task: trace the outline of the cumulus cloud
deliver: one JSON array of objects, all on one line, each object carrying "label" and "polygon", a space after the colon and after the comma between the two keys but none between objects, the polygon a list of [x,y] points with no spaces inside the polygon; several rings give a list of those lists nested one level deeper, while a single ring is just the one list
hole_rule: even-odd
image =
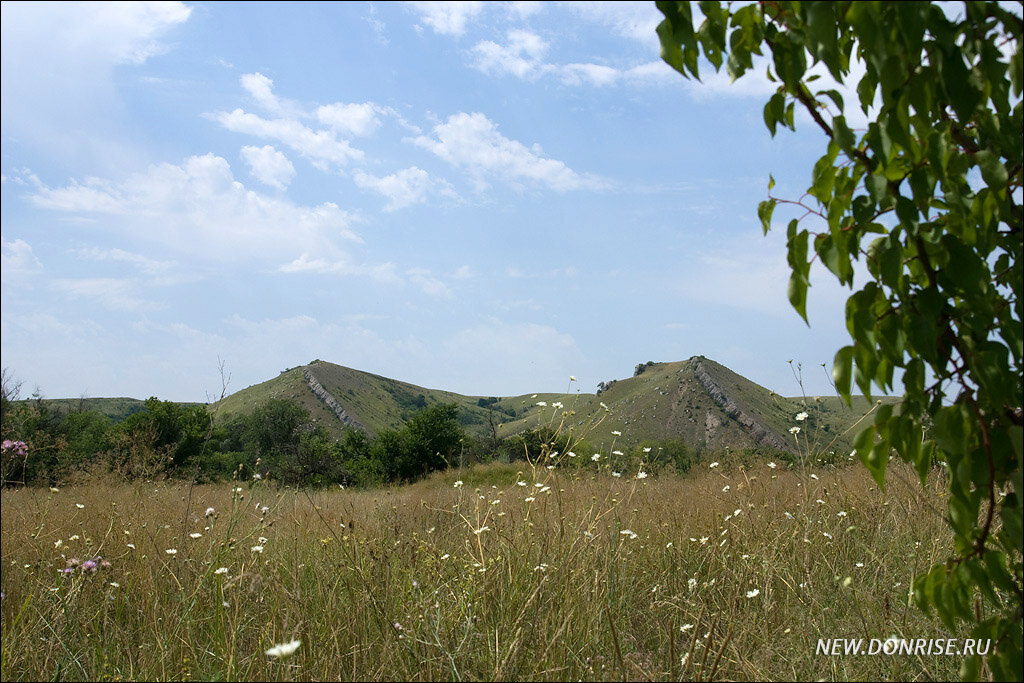
[{"label": "cumulus cloud", "polygon": [[0,32],[3,46],[0,71],[5,140],[16,139],[22,144],[61,159],[63,165],[73,161],[117,167],[133,157],[133,151],[124,143],[119,94],[114,83],[114,70],[121,65],[140,65],[152,56],[168,51],[167,35],[190,18],[192,8],[180,2],[47,3],[5,2],[0,7]]},{"label": "cumulus cloud", "polygon": [[521,78],[537,77],[546,69],[543,60],[549,46],[539,35],[525,30],[516,29],[508,32],[508,44],[500,45],[492,41],[481,41],[474,46],[471,52],[475,60],[473,66],[484,73],[499,75],[509,74]]},{"label": "cumulus cloud", "polygon": [[484,3],[478,1],[440,2],[421,1],[408,3],[419,13],[422,22],[432,28],[435,33],[443,35],[460,36],[465,32],[468,21],[477,16],[484,9]]},{"label": "cumulus cloud", "polygon": [[363,151],[352,147],[346,140],[339,139],[333,131],[322,130],[314,131],[296,119],[266,119],[237,108],[231,112],[219,112],[209,116],[230,131],[252,135],[259,138],[277,140],[315,163],[345,165],[352,160],[361,160],[364,156]]},{"label": "cumulus cloud", "polygon": [[362,241],[349,229],[356,217],[329,202],[314,206],[297,205],[283,199],[275,199],[248,189],[234,178],[227,160],[212,154],[187,158],[181,165],[157,164],[120,182],[91,178],[53,189],[41,184],[28,198],[37,206],[65,213],[107,215],[106,225],[134,238],[152,241],[198,258],[231,261],[249,258],[277,258],[289,252],[337,253],[337,240]]},{"label": "cumulus cloud", "polygon": [[21,239],[16,239],[10,242],[2,239],[2,251],[0,251],[0,271],[5,285],[13,284],[39,272],[44,268],[36,257],[30,244]]},{"label": "cumulus cloud", "polygon": [[656,32],[656,26],[665,18],[653,3],[645,2],[605,1],[572,2],[566,3],[582,19],[606,26],[622,37],[636,41],[656,52],[659,48],[659,42]]},{"label": "cumulus cloud", "polygon": [[288,186],[295,174],[294,167],[285,155],[270,145],[261,147],[249,146],[242,147],[241,154],[243,158],[249,166],[251,174],[262,183],[283,190]]},{"label": "cumulus cloud", "polygon": [[508,31],[505,45],[489,40],[480,41],[470,50],[471,66],[489,75],[500,76],[512,76],[522,79],[531,80],[543,77],[552,77],[569,86],[579,86],[588,85],[601,87],[622,84],[630,85],[659,84],[669,79],[680,80],[679,76],[660,59],[628,67],[620,67],[586,62],[562,64],[548,63],[545,59],[550,46],[542,37],[532,32],[520,29]]},{"label": "cumulus cloud", "polygon": [[379,115],[388,111],[371,102],[359,104],[353,104],[336,103],[318,107],[315,113],[318,120],[336,131],[362,137],[370,135],[382,125]]},{"label": "cumulus cloud", "polygon": [[424,202],[432,191],[454,198],[458,196],[448,183],[442,180],[433,180],[427,172],[414,166],[383,177],[377,177],[361,171],[354,173],[353,178],[358,187],[379,193],[389,200],[384,210],[389,212]]},{"label": "cumulus cloud", "polygon": [[605,86],[614,84],[623,74],[617,69],[609,66],[587,63],[576,63],[563,66],[558,70],[562,82],[571,85],[580,85],[586,83],[597,86]]},{"label": "cumulus cloud", "polygon": [[461,111],[433,128],[434,137],[418,136],[410,141],[431,152],[452,165],[465,168],[474,175],[479,187],[486,186],[484,177],[495,177],[513,184],[528,181],[541,184],[560,192],[581,189],[598,189],[607,185],[597,177],[578,174],[561,161],[544,157],[538,144],[528,148],[521,143],[507,138],[500,133],[496,124],[479,112],[470,114]]},{"label": "cumulus cloud", "polygon": [[241,83],[243,87],[253,98],[262,107],[272,112],[279,112],[282,108],[281,102],[273,92],[273,80],[257,72],[258,73],[245,74],[241,76]]}]

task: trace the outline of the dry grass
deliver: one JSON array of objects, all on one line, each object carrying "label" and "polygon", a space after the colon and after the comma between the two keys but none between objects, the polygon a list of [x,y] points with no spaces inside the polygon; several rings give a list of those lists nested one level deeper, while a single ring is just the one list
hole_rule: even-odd
[{"label": "dry grass", "polygon": [[[23,489],[2,491],[2,679],[210,679],[606,680],[737,679],[940,679],[954,676],[960,663],[956,657],[816,657],[818,638],[950,637],[941,625],[908,606],[908,590],[915,574],[949,552],[939,485],[922,489],[910,471],[893,465],[885,493],[878,491],[863,468],[817,469],[813,477],[763,465],[747,471],[704,467],[689,476],[642,479],[494,465],[440,475],[408,487],[369,491],[295,492],[261,482],[193,488],[161,482],[134,486],[100,481],[58,491]],[[98,557],[110,562],[110,568],[63,573],[68,561]],[[270,659],[267,648],[297,638],[303,643],[290,658]]]}]

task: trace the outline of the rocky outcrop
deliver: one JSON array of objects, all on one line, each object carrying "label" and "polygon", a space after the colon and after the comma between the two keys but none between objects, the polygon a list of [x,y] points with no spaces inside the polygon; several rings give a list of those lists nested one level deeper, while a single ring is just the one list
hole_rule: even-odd
[{"label": "rocky outcrop", "polygon": [[303,371],[303,375],[313,394],[323,402],[338,418],[345,425],[365,432],[366,430],[364,426],[347,414],[340,404],[319,382],[315,377],[311,369],[307,366]]},{"label": "rocky outcrop", "polygon": [[695,374],[703,387],[721,409],[731,418],[737,421],[759,444],[781,450],[792,451],[793,446],[773,431],[766,427],[740,408],[705,370],[702,364],[698,362],[695,368]]}]

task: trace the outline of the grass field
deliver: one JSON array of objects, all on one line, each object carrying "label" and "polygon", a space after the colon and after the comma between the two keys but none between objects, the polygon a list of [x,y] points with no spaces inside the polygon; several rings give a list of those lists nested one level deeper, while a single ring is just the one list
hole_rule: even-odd
[{"label": "grass field", "polygon": [[[800,473],[764,463],[746,469],[703,466],[686,477],[615,477],[598,466],[569,475],[562,470],[496,464],[440,474],[411,486],[370,491],[330,490],[306,494],[251,479],[241,484],[190,487],[162,482],[133,485],[101,481],[62,490],[16,489],[2,491],[2,678],[6,680],[268,679],[551,680],[791,679],[944,679],[955,675],[961,660],[952,656],[817,656],[818,638],[957,637],[907,603],[913,577],[949,551],[939,484],[923,489],[909,470],[893,465],[882,493],[860,465]],[[267,656],[272,645],[302,641],[290,657]]]}]

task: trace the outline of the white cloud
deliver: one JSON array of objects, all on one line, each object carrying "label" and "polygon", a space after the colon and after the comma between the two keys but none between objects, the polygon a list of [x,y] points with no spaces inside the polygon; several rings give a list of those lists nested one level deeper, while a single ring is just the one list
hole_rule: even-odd
[{"label": "white cloud", "polygon": [[277,97],[273,92],[273,80],[258,72],[242,75],[240,80],[243,87],[253,98],[262,107],[272,112],[277,113],[282,109],[281,103]]},{"label": "white cloud", "polygon": [[656,33],[656,27],[664,19],[664,15],[651,2],[625,2],[617,1],[608,1],[571,2],[566,4],[572,8],[581,19],[598,23],[611,28],[622,37],[636,41],[651,49],[656,53],[659,48],[659,40]]},{"label": "white cloud", "polygon": [[467,22],[478,15],[484,9],[484,3],[477,1],[438,2],[421,1],[409,3],[419,14],[422,21],[433,29],[435,33],[443,35],[460,36],[465,32]]},{"label": "white cloud", "polygon": [[508,10],[509,15],[521,20],[538,13],[543,9],[544,3],[537,0],[521,0],[504,3]]},{"label": "white cloud", "polygon": [[435,191],[450,197],[457,198],[458,196],[447,182],[432,179],[427,172],[414,166],[383,177],[377,177],[358,170],[352,177],[359,188],[371,190],[390,199],[384,210],[389,212],[424,202],[431,191]]},{"label": "white cloud", "polygon": [[586,82],[596,86],[605,86],[614,84],[621,77],[621,72],[616,68],[595,64],[579,64],[575,63],[566,65],[560,68],[559,72],[562,82],[571,85],[580,85]]},{"label": "white cloud", "polygon": [[539,76],[544,69],[543,59],[548,49],[548,44],[537,34],[519,29],[508,31],[508,45],[500,45],[491,41],[482,41],[476,44],[471,51],[475,58],[474,67],[485,73],[499,75],[508,74],[523,78]]},{"label": "white cloud", "polygon": [[241,154],[243,158],[249,165],[251,174],[262,183],[284,190],[291,181],[295,174],[294,167],[285,155],[270,145],[261,147],[247,146],[241,147]]},{"label": "white cloud", "polygon": [[394,264],[389,262],[373,265],[353,263],[348,257],[344,257],[331,260],[324,258],[310,258],[308,253],[304,252],[296,259],[277,268],[279,272],[290,274],[306,273],[327,274],[335,274],[351,276],[364,276],[381,283],[390,284],[399,284],[402,280],[398,275]]},{"label": "white cloud", "polygon": [[2,251],[0,251],[0,272],[4,284],[9,286],[25,279],[41,271],[43,267],[35,255],[31,246],[22,239],[16,239],[12,243],[2,239]]},{"label": "white cloud", "polygon": [[441,280],[433,275],[429,270],[421,268],[412,268],[405,271],[403,275],[399,275],[395,265],[389,262],[381,264],[357,264],[346,258],[332,260],[323,258],[310,258],[306,252],[296,259],[277,268],[279,272],[289,274],[299,274],[308,273],[325,275],[329,274],[367,277],[382,284],[396,285],[411,284],[426,294],[436,298],[450,298],[452,293],[449,287]]},{"label": "white cloud", "polygon": [[507,182],[533,181],[560,192],[579,189],[599,189],[607,184],[595,177],[578,174],[561,161],[545,158],[537,145],[529,148],[500,134],[496,125],[483,114],[459,112],[433,128],[434,137],[420,136],[410,140],[415,144],[430,151],[450,164],[466,168],[475,176],[478,186],[485,187],[484,176],[495,176]]},{"label": "white cloud", "polygon": [[351,160],[361,160],[364,156],[363,151],[352,147],[346,140],[338,139],[334,132],[325,130],[314,131],[295,119],[265,119],[237,108],[230,113],[219,112],[209,116],[229,130],[261,138],[277,140],[314,162],[328,162],[343,166]]},{"label": "white cloud", "polygon": [[450,288],[439,279],[432,275],[429,270],[420,268],[413,268],[405,272],[411,283],[430,296],[437,298],[451,298],[452,294]]},{"label": "white cloud", "polygon": [[60,159],[63,166],[73,163],[104,164],[113,169],[135,160],[135,151],[125,142],[121,98],[114,82],[114,70],[120,65],[140,65],[152,56],[169,51],[166,36],[189,19],[192,9],[180,2],[90,2],[66,3],[6,2],[0,4],[0,37],[3,47],[0,59],[0,83],[5,141],[17,139],[20,144]]},{"label": "white cloud", "polygon": [[78,55],[85,59],[117,63],[141,64],[151,57],[165,52],[168,48],[158,40],[167,30],[188,20],[193,9],[180,2],[137,2],[133,3],[80,3],[49,5],[45,3],[3,3],[3,38],[6,49],[10,44],[20,49],[32,40],[32,36],[45,33],[50,39],[36,47],[41,51],[55,51],[68,55]]},{"label": "white cloud", "polygon": [[254,257],[279,259],[282,254],[307,252],[326,254],[338,253],[337,240],[362,241],[349,228],[356,218],[332,203],[309,206],[296,205],[286,200],[271,198],[249,189],[234,179],[228,161],[212,154],[187,158],[182,165],[158,164],[119,183],[92,178],[83,185],[74,182],[63,188],[39,187],[29,199],[38,206],[56,211],[108,215],[105,225],[133,238],[155,242],[202,260],[231,261]]},{"label": "white cloud", "polygon": [[51,282],[51,287],[58,292],[73,299],[85,299],[95,301],[109,310],[121,312],[132,312],[156,309],[157,305],[147,301],[137,295],[138,286],[128,280],[113,278],[83,278],[79,279],[58,279]]},{"label": "white cloud", "polygon": [[316,109],[315,115],[319,121],[337,131],[361,137],[368,136],[377,130],[382,123],[378,115],[387,111],[371,102],[359,104],[349,104],[337,103],[321,106]]},{"label": "white cloud", "polygon": [[498,76],[508,75],[530,80],[546,76],[556,78],[566,85],[573,86],[589,85],[603,87],[622,83],[632,85],[659,84],[682,78],[661,60],[653,60],[628,68],[592,63],[553,64],[543,61],[550,46],[540,35],[521,29],[515,29],[508,32],[507,44],[502,45],[489,40],[480,41],[470,50],[471,66],[486,74]]},{"label": "white cloud", "polygon": [[97,247],[90,247],[76,250],[77,256],[82,259],[94,261],[110,261],[130,264],[140,274],[148,278],[148,284],[163,286],[167,286],[196,281],[200,279],[197,275],[181,272],[179,264],[175,261],[157,260],[118,248],[105,249]]}]

